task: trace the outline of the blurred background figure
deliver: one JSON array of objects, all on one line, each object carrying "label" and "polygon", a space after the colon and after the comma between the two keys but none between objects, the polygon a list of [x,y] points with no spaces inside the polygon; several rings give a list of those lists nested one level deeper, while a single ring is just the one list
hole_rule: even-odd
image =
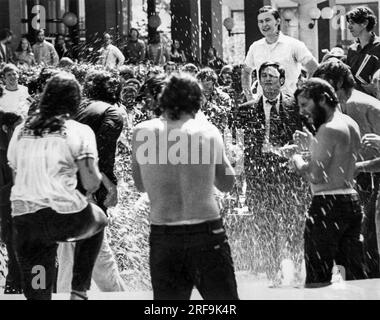
[{"label": "blurred background figure", "polygon": [[113,69],[121,66],[124,64],[125,58],[121,51],[115,46],[112,43],[112,37],[109,33],[105,33],[103,37],[103,47],[101,48],[99,54],[100,52],[99,62],[102,66],[109,69]]},{"label": "blurred background figure", "polygon": [[36,34],[37,38],[37,42],[32,46],[33,51],[36,61],[37,64],[52,66],[50,65],[55,66],[59,63],[59,58],[57,53],[53,45],[49,42],[45,40],[45,32],[43,29],[39,29]]},{"label": "blurred background figure", "polygon": [[12,42],[13,32],[9,29],[5,28],[0,30],[0,64],[13,62],[13,54],[10,46],[11,40]]},{"label": "blurred background figure", "polygon": [[199,72],[199,68],[195,65],[191,63],[188,63],[184,65],[181,70],[183,72],[188,73],[195,77],[196,77],[197,73]]},{"label": "blurred background figure", "polygon": [[27,38],[26,37],[22,37],[17,48],[15,52],[15,63],[19,65],[30,67],[30,66],[34,66],[36,63],[32,49],[31,45]]},{"label": "blurred background figure", "polygon": [[218,77],[218,84],[223,87],[225,86],[227,87],[231,86],[232,82],[232,77],[233,67],[230,65],[225,65],[221,70]]},{"label": "blurred background figure", "polygon": [[177,72],[178,71],[177,64],[175,62],[169,61],[164,65],[164,70],[165,72],[168,76],[172,74],[173,72]]},{"label": "blurred background figure", "polygon": [[136,78],[135,77],[135,71],[133,67],[133,66],[124,65],[120,67],[119,68],[119,74],[121,78],[121,80],[126,81],[130,79]]},{"label": "blurred background figure", "polygon": [[212,69],[218,74],[222,68],[226,63],[219,57],[218,57],[216,49],[214,47],[210,47],[207,54],[205,65],[206,66]]},{"label": "blurred background figure", "polygon": [[59,64],[58,63],[58,68],[62,69],[68,72],[69,72],[71,68],[74,64],[74,62],[68,57],[63,57],[62,59],[61,57]]},{"label": "blurred background figure", "polygon": [[140,37],[139,31],[135,28],[131,28],[128,35],[127,43],[124,47],[123,49],[123,53],[128,64],[135,64],[142,63],[145,59],[146,51],[145,42],[138,38]]},{"label": "blurred background figure", "polygon": [[334,47],[330,50],[325,49],[321,51],[325,53],[325,54],[322,59],[322,63],[332,58],[335,58],[342,61],[342,62],[347,63],[347,56],[344,51],[341,47]]},{"label": "blurred background figure", "polygon": [[59,59],[62,59],[64,57],[72,58],[73,57],[71,51],[67,48],[64,35],[60,34],[59,33],[56,37],[55,42],[55,49],[59,57]]},{"label": "blurred background figure", "polygon": [[158,65],[163,66],[166,62],[170,60],[169,52],[162,41],[161,36],[159,32],[156,32],[152,38],[149,41],[147,48],[147,59],[154,65]]},{"label": "blurred background figure", "polygon": [[171,61],[178,64],[182,64],[186,63],[187,60],[184,52],[180,47],[180,43],[179,41],[175,39],[173,42],[171,49],[170,56],[170,61]]}]

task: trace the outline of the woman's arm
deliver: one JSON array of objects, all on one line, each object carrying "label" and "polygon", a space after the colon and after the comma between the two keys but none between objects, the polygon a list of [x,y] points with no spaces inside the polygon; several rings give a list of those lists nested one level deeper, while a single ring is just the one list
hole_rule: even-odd
[{"label": "woman's arm", "polygon": [[76,161],[81,181],[82,184],[86,191],[90,193],[92,193],[96,191],[100,186],[100,184],[102,180],[102,176],[100,172],[97,164],[93,158],[84,158]]}]

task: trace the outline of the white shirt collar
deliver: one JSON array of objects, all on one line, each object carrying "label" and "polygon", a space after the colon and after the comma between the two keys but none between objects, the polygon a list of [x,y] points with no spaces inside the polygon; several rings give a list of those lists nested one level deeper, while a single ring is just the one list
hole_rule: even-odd
[{"label": "white shirt collar", "polygon": [[[264,108],[266,108],[270,110],[272,106],[269,102],[268,104],[267,101],[268,99],[263,95]],[[276,104],[276,108],[277,112],[279,112],[280,98],[280,94],[282,93],[279,93],[277,97],[273,99],[270,100],[276,100],[277,98]]]}]

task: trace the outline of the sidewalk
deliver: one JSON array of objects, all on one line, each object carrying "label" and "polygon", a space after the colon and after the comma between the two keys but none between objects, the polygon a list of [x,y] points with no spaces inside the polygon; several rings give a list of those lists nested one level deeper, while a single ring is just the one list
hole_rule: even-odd
[{"label": "sidewalk", "polygon": [[[347,281],[340,284],[334,284],[324,288],[310,289],[290,287],[274,288],[269,288],[267,280],[258,280],[256,276],[243,273],[238,273],[237,278],[239,295],[241,300],[380,300],[380,279],[375,279],[351,281]],[[91,290],[88,294],[90,300],[152,300],[153,296],[151,291],[119,292],[108,293]],[[0,300],[21,300],[25,299],[23,295],[0,295]],[[69,300],[69,294],[53,294],[53,300]],[[194,288],[191,300],[201,300],[199,293]]]}]

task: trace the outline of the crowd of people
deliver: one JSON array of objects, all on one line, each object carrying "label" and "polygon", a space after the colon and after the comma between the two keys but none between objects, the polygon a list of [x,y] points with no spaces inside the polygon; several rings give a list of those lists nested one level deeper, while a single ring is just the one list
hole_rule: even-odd
[{"label": "crowd of people", "polygon": [[[243,65],[227,65],[218,57],[214,48],[210,48],[206,63],[202,66],[188,62],[178,40],[174,40],[172,50],[165,50],[158,33],[146,47],[137,29],[130,29],[128,44],[120,49],[112,43],[112,36],[106,32],[95,63],[76,62],[63,37],[58,35],[54,46],[46,40],[44,30],[38,30],[36,42],[33,46],[23,37],[15,54],[8,48],[13,34],[8,30],[0,31],[0,59],[3,83],[0,88],[0,182],[1,238],[8,252],[8,268],[5,293],[23,293],[29,299],[51,299],[52,292],[71,292],[71,299],[86,299],[92,278],[102,291],[122,291],[126,288],[104,230],[107,226],[107,211],[118,203],[117,179],[114,172],[115,154],[121,153],[132,158],[132,175],[137,189],[148,194],[151,206],[150,261],[151,280],[155,299],[189,299],[195,285],[204,299],[239,299],[230,247],[217,199],[219,192],[230,192],[253,216],[259,204],[265,202],[269,224],[275,211],[284,215],[300,215],[294,194],[305,181],[309,183],[312,200],[306,219],[304,237],[304,253],[306,268],[306,287],[318,287],[330,284],[334,264],[344,267],[347,280],[380,277],[379,250],[380,209],[376,203],[379,188],[380,108],[380,41],[373,31],[377,21],[372,11],[360,6],[346,15],[350,31],[357,39],[346,54],[340,47],[329,50],[319,65],[304,43],[283,34],[280,29],[281,19],[276,9],[266,5],[258,11],[257,20],[263,38],[252,44]],[[36,266],[43,266],[45,278],[43,285],[36,285]],[[237,132],[244,132],[241,154],[233,151],[239,138]],[[223,143],[223,134],[232,132],[232,141]],[[237,163],[242,160],[244,169],[237,177]]]}]

